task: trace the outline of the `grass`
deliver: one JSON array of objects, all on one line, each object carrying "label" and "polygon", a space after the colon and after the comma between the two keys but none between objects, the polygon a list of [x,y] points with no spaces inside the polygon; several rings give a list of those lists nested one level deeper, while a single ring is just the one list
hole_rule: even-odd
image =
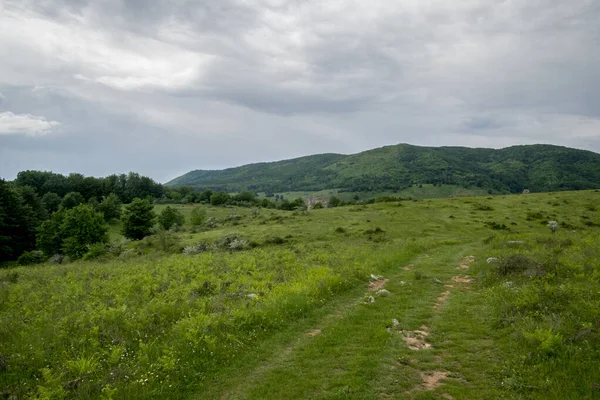
[{"label": "grass", "polygon": [[[262,399],[266,398],[455,399],[525,398],[542,399],[593,398],[600,395],[600,351],[600,273],[598,192],[589,191],[528,195],[418,200],[297,212],[204,206],[215,227],[184,225],[182,231],[123,244],[95,261],[0,269],[0,395],[21,398],[114,398]],[[248,242],[243,251],[218,249],[191,256],[181,254],[183,247],[201,242],[216,246],[234,232]],[[423,329],[431,349],[412,351],[404,340]],[[386,297],[367,290],[370,274],[385,276]],[[558,220],[559,230],[553,234],[546,226],[548,220]],[[187,218],[194,206],[177,205]],[[119,240],[118,225],[112,225],[110,237]]]},{"label": "grass", "polygon": [[[299,197],[304,198],[312,198],[328,200],[330,197],[335,196],[347,202],[354,200],[364,201],[381,197],[400,197],[410,199],[422,199],[452,197],[459,197],[483,195],[487,194],[487,190],[475,187],[467,189],[457,185],[447,185],[435,186],[431,184],[422,184],[420,185],[414,185],[405,189],[393,191],[385,191],[363,192],[341,191],[338,189],[330,189],[318,191],[300,191],[275,193],[284,196],[285,199],[292,200]],[[264,193],[259,197],[264,198]]]}]

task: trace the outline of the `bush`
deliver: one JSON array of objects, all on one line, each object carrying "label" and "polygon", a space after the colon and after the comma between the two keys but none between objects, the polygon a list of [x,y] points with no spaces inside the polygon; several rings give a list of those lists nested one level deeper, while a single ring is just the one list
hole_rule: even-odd
[{"label": "bush", "polygon": [[285,239],[279,236],[274,236],[266,239],[265,240],[265,244],[273,244],[278,245],[283,244],[287,241]]},{"label": "bush", "polygon": [[30,252],[25,252],[19,257],[17,261],[18,265],[28,265],[42,263],[45,259],[44,252],[35,250]]},{"label": "bush", "polygon": [[212,246],[207,242],[202,242],[195,244],[186,246],[183,250],[183,254],[191,256],[192,255],[200,254],[201,253],[214,250],[214,247]]},{"label": "bush", "polygon": [[181,226],[185,223],[185,218],[180,211],[169,206],[167,206],[160,214],[158,218],[158,222],[161,227],[165,230],[169,230],[172,226]]},{"label": "bush", "polygon": [[328,207],[330,208],[334,208],[342,205],[343,203],[341,199],[335,196],[331,196],[328,202]]},{"label": "bush", "polygon": [[109,246],[103,243],[96,243],[91,245],[90,244],[88,252],[83,255],[82,259],[85,260],[90,260],[98,258],[108,254]]},{"label": "bush", "polygon": [[515,255],[504,259],[499,260],[497,272],[499,276],[504,276],[519,273],[526,273],[531,276],[543,275],[544,268],[542,264],[536,262],[522,255]]},{"label": "bush", "polygon": [[226,250],[238,251],[247,248],[249,245],[248,241],[239,234],[237,233],[232,233],[221,238],[215,243],[217,247]]},{"label": "bush", "polygon": [[206,219],[207,214],[205,209],[198,207],[196,207],[191,211],[190,222],[193,226],[199,226],[203,224]]}]

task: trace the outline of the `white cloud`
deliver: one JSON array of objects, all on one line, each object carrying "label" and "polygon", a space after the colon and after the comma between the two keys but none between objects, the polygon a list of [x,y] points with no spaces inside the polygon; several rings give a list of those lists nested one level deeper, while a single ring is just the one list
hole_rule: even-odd
[{"label": "white cloud", "polygon": [[36,136],[45,135],[48,133],[54,128],[58,127],[60,123],[56,121],[49,121],[44,117],[26,114],[15,114],[11,112],[2,112],[0,115],[0,135],[5,134],[23,134],[29,136]]},{"label": "white cloud", "polygon": [[[9,51],[29,54],[36,62],[44,64],[47,69],[58,71],[72,71],[71,78],[98,82],[120,90],[128,90],[148,88],[171,89],[180,89],[192,84],[200,75],[206,64],[210,62],[210,56],[185,50],[173,45],[127,32],[112,32],[94,27],[82,16],[70,15],[67,20],[55,21],[40,16],[31,10],[18,9],[14,11],[6,11],[0,26],[0,45]],[[16,67],[20,67],[20,61],[4,57],[4,60]],[[44,80],[44,77],[33,77],[32,81]],[[29,64],[23,68],[32,68]]]}]

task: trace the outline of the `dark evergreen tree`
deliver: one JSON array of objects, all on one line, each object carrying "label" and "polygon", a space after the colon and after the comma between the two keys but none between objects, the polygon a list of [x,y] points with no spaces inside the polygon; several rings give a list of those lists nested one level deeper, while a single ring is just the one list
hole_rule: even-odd
[{"label": "dark evergreen tree", "polygon": [[153,205],[147,200],[135,198],[129,205],[125,206],[121,217],[122,225],[122,234],[128,238],[138,240],[148,236],[151,232],[156,216],[153,210]]},{"label": "dark evergreen tree", "polygon": [[14,260],[24,252],[33,249],[35,245],[35,236],[36,218],[31,208],[25,204],[18,191],[5,181],[0,179],[0,261]]}]

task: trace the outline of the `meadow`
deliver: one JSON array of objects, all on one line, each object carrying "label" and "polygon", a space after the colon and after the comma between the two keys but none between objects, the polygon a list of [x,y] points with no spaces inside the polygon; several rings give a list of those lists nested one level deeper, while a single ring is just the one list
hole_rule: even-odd
[{"label": "meadow", "polygon": [[[111,227],[112,244],[93,260],[0,269],[0,397],[54,399],[148,399],[152,398],[239,399],[343,398],[366,399],[586,399],[600,398],[600,212],[598,190],[520,195],[411,200],[305,211],[288,211],[197,205],[177,205],[189,221],[193,207],[204,207],[208,218],[202,226],[185,225],[175,232],[159,232],[138,242],[121,239],[118,224]],[[167,205],[155,205],[157,212]]]}]

